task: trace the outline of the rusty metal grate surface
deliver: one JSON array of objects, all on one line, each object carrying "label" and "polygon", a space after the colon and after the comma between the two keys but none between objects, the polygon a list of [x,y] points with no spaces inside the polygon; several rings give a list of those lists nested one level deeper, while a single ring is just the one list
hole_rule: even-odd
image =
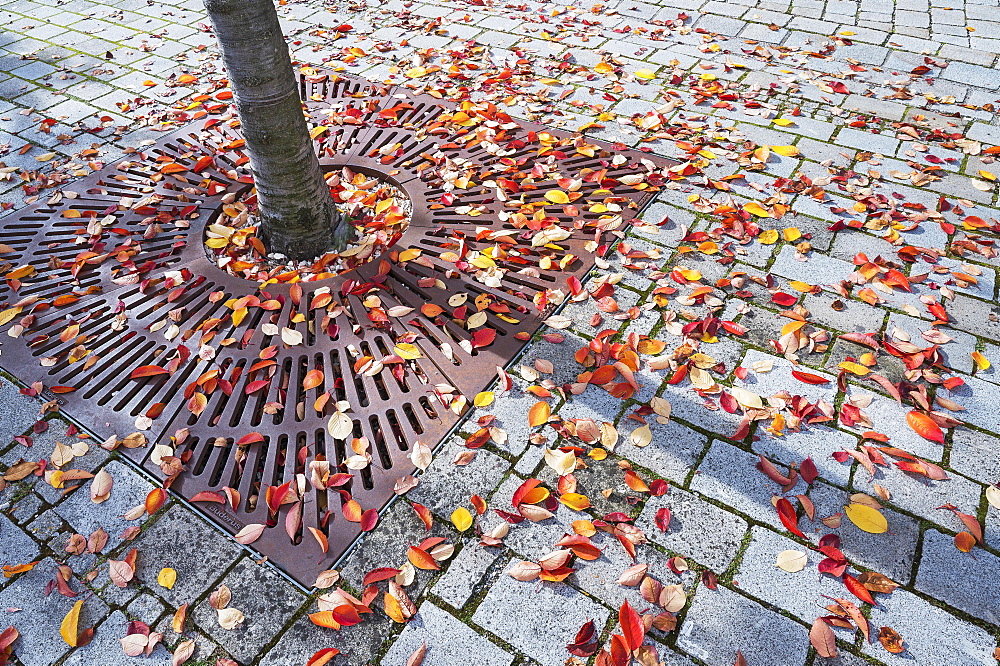
[{"label": "rusty metal grate surface", "polygon": [[[508,122],[484,106],[467,122],[454,104],[345,76],[324,73],[299,79],[312,124],[327,127],[316,139],[322,165],[331,169],[345,164],[392,180],[413,200],[413,219],[399,242],[383,257],[351,272],[317,282],[261,285],[223,273],[205,256],[203,230],[222,209],[224,195],[251,189],[237,123],[199,120],[143,150],[147,159],[110,166],[71,185],[72,193],[30,207],[0,221],[0,241],[14,249],[4,259],[0,299],[21,308],[13,322],[21,333],[3,342],[3,365],[26,383],[41,381],[67,414],[102,437],[128,435],[147,414],[157,415],[145,432],[151,445],[122,451],[161,479],[165,475],[151,459],[154,445],[170,445],[185,467],[170,488],[184,498],[228,487],[239,491],[240,505],[195,504],[232,534],[249,524],[271,525],[252,546],[306,586],[356,540],[361,526],[343,518],[344,489],[365,509],[383,507],[392,497],[395,480],[413,471],[409,450],[417,439],[433,447],[462,417],[448,399],[482,392],[525,343],[514,336],[535,333],[544,318],[532,300],[546,289],[564,289],[570,275],[582,278],[594,263],[586,243],[598,238],[614,212],[544,207],[566,228],[585,223],[568,240],[532,248],[529,233],[511,223],[511,207],[480,182],[517,165],[521,182],[536,181],[511,198],[534,204],[560,185],[552,180],[607,168],[604,178],[580,184],[581,201],[611,201],[607,180],[668,163],[644,152],[615,150],[611,145],[523,122]],[[350,402],[354,437],[367,437],[373,462],[362,470],[347,469],[350,441],[332,439],[326,428],[338,399]],[[486,282],[455,269],[454,254],[499,247],[506,249],[505,272]],[[374,373],[356,367],[358,357],[384,359],[408,333],[422,356]],[[473,348],[471,333],[463,325],[478,298],[496,339],[486,347]],[[657,190],[617,186],[622,229]],[[265,500],[266,488],[291,482],[305,487],[301,503],[284,505],[272,516]],[[346,485],[321,490],[308,481],[313,462],[323,461],[353,477]],[[399,306],[415,308],[410,316],[373,321],[370,297],[376,293],[384,310]],[[476,184],[449,194],[444,184],[459,169]],[[172,373],[131,380],[130,373],[143,364],[169,368]],[[302,345],[285,346],[274,328],[290,327],[302,335]],[[283,519],[290,509],[302,510],[302,525],[290,538]],[[427,263],[395,261],[405,248],[421,248]],[[187,406],[193,394],[204,394],[205,408],[198,417]],[[306,372],[321,370],[322,384],[302,390]],[[232,300],[252,296],[243,317],[235,316]],[[326,555],[306,528],[316,529],[330,540]],[[218,350],[212,360],[198,358],[203,342]],[[198,170],[196,159],[214,154],[213,165]],[[331,306],[310,307],[325,292],[332,297]],[[332,399],[317,411],[315,399],[329,390]],[[274,346],[277,354],[262,365],[262,351]],[[466,293],[465,311],[448,300]],[[258,441],[236,446],[248,433],[259,433]],[[172,438],[182,428],[189,434],[178,446]],[[248,394],[248,385],[262,379],[267,385]]]}]

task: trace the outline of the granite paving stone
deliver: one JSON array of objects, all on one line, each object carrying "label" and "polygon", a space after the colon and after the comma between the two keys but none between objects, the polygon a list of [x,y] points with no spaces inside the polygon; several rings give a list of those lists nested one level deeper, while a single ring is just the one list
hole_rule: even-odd
[{"label": "granite paving stone", "polygon": [[511,654],[476,632],[470,627],[428,600],[421,605],[413,619],[408,622],[381,662],[385,666],[404,666],[411,654],[423,644],[428,645],[423,663],[429,666],[457,666],[473,663],[489,666],[507,666],[514,661],[515,655]]},{"label": "granite paving stone", "polygon": [[480,545],[477,539],[468,539],[458,553],[451,561],[446,570],[431,588],[433,593],[455,608],[463,608],[473,595],[483,577],[501,554],[500,548]]},{"label": "granite paving stone", "polygon": [[[720,586],[717,590],[699,589],[678,632],[677,647],[711,666],[731,666],[735,659],[736,651],[740,650],[750,666],[800,666],[805,663],[807,652],[806,628],[791,620],[735,592]],[[719,622],[719,617],[726,617],[726,622]]]},{"label": "granite paving stone", "polygon": [[[215,584],[241,553],[241,547],[182,506],[174,504],[131,543],[145,556],[138,558],[136,570],[136,578],[156,590],[157,594],[175,606],[192,602],[195,598]],[[154,583],[161,569],[168,566],[176,570],[178,575],[175,585],[169,590]]]},{"label": "granite paving stone", "polygon": [[[566,585],[550,583],[534,583],[518,581],[503,573],[490,589],[472,617],[473,622],[496,635],[543,666],[562,666],[567,658],[565,644],[571,642],[577,631],[586,621],[593,620],[597,626],[603,626],[610,614],[608,610],[589,597]],[[559,613],[546,612],[553,608],[559,608]]]},{"label": "granite paving stone", "polygon": [[915,583],[916,589],[943,601],[950,606],[966,612],[993,625],[1000,624],[1000,557],[977,548],[968,554],[957,552],[952,536],[931,528],[924,533],[921,560]]},{"label": "granite paving stone", "polygon": [[217,611],[210,606],[207,598],[192,608],[192,618],[202,628],[221,646],[241,661],[251,662],[260,652],[305,603],[306,597],[270,567],[256,563],[245,557],[220,582],[228,587],[233,597],[229,606],[242,611],[247,620],[231,631],[220,625]]},{"label": "granite paving stone", "polygon": [[[648,500],[636,522],[636,526],[643,530],[648,539],[684,557],[688,557],[718,573],[725,571],[738,553],[748,525],[744,519],[679,488],[671,488],[667,494]],[[656,513],[664,508],[669,509],[671,518],[668,530],[664,531],[656,525]]]},{"label": "granite paving stone", "polygon": [[897,589],[890,595],[878,595],[879,604],[871,609],[869,620],[873,627],[889,626],[903,636],[905,650],[897,655],[891,654],[877,642],[862,646],[863,653],[874,657],[888,666],[900,666],[918,664],[947,664],[957,666],[988,666],[997,643],[995,638],[979,627],[956,617],[908,591]]}]

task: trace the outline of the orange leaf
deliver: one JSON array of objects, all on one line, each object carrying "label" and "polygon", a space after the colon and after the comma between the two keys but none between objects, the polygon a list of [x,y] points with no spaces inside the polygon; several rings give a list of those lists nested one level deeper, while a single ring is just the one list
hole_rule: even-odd
[{"label": "orange leaf", "polygon": [[334,619],[333,612],[328,610],[329,611],[322,611],[310,614],[309,618],[315,625],[326,628],[336,629],[340,629],[341,625]]},{"label": "orange leaf", "polygon": [[956,548],[962,552],[967,553],[972,550],[976,543],[975,537],[969,532],[964,531],[956,534],[954,541]]},{"label": "orange leaf", "polygon": [[317,369],[313,369],[308,372],[303,380],[303,390],[309,390],[317,387],[322,384],[324,377],[323,371]]},{"label": "orange leaf", "polygon": [[323,648],[312,655],[306,663],[306,666],[324,666],[329,663],[332,659],[340,653],[338,649],[334,648]]},{"label": "orange leaf", "polygon": [[167,496],[166,491],[162,488],[155,488],[149,492],[145,501],[145,506],[147,514],[151,515],[161,508],[166,500]]},{"label": "orange leaf", "polygon": [[407,555],[410,562],[417,568],[427,570],[439,570],[440,567],[430,554],[423,550],[414,546],[410,546]]},{"label": "orange leaf", "polygon": [[926,439],[940,444],[944,444],[944,434],[938,425],[927,415],[917,411],[910,411],[906,418],[907,423],[917,434]]},{"label": "orange leaf", "polygon": [[157,365],[143,365],[145,366],[140,366],[133,370],[130,376],[131,379],[135,379],[159,375],[164,374],[168,374],[168,371],[164,368]]},{"label": "orange leaf", "polygon": [[547,422],[551,414],[551,409],[548,403],[544,401],[540,401],[531,407],[528,413],[528,422],[530,427],[535,427],[543,424]]}]

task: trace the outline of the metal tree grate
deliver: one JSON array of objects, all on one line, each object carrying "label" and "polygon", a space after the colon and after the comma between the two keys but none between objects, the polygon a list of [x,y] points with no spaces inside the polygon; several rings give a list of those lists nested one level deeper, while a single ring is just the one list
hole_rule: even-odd
[{"label": "metal tree grate", "polygon": [[[409,451],[417,439],[433,447],[460,419],[462,410],[449,401],[484,391],[544,319],[532,300],[547,289],[564,289],[570,275],[581,279],[593,265],[592,242],[610,227],[622,227],[655,195],[656,173],[645,180],[654,186],[626,187],[614,179],[667,166],[665,159],[503,117],[492,106],[467,107],[341,75],[300,76],[302,98],[317,132],[316,147],[324,168],[344,166],[391,180],[411,198],[414,216],[400,241],[382,257],[350,272],[312,283],[259,285],[224,273],[204,253],[203,232],[231,197],[252,188],[237,122],[224,115],[197,121],[144,150],[144,159],[111,165],[73,184],[72,189],[0,221],[0,243],[8,244],[0,299],[15,310],[13,337],[3,344],[3,365],[27,383],[42,381],[48,398],[60,400],[63,411],[102,437],[132,433],[139,418],[154,417],[145,432],[151,445],[123,451],[161,479],[165,476],[154,459],[171,452],[185,465],[170,490],[189,500],[202,491],[238,490],[238,506],[205,502],[195,504],[232,534],[253,523],[270,526],[251,546],[307,586],[358,537],[360,526],[341,515],[346,490],[365,509],[382,507],[392,498],[397,479],[413,472]],[[326,429],[338,400],[349,402],[354,437],[367,437],[373,461],[361,470],[347,469],[350,441],[332,438]],[[531,247],[532,231],[512,215],[533,206],[575,233],[567,240]],[[456,268],[455,258],[500,247],[505,254],[497,262],[507,269],[484,281]],[[556,179],[580,177],[578,210],[545,201],[545,192],[562,187]],[[365,361],[389,358],[402,335],[413,339],[422,356],[380,369]],[[478,348],[464,321],[481,307],[496,338]],[[283,505],[272,515],[266,489],[288,483],[302,490],[301,501]],[[328,462],[331,471],[352,474],[346,485],[320,489],[308,479]],[[517,181],[507,203],[482,181],[512,175]],[[373,294],[384,312],[399,306],[414,308],[408,317],[373,318]],[[287,347],[275,330],[288,327],[302,335],[302,344]],[[171,372],[132,380],[133,369],[155,364]],[[288,511],[302,511],[301,525],[288,535],[285,517]],[[422,261],[397,261],[400,250],[422,249]],[[307,371],[321,370],[322,384],[303,390]],[[466,189],[446,187],[458,172],[472,181]],[[216,347],[214,359],[198,358],[202,343]],[[309,528],[329,539],[325,554]],[[198,416],[188,407],[192,400],[205,406]],[[325,406],[315,401],[330,392]]]}]

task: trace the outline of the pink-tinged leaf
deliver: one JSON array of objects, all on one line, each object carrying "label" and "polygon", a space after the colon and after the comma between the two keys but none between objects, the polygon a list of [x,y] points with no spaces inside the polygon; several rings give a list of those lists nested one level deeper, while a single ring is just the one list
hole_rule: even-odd
[{"label": "pink-tinged leaf", "polygon": [[233,537],[239,543],[246,545],[250,544],[257,540],[263,533],[267,526],[263,524],[248,524]]},{"label": "pink-tinged leaf", "polygon": [[224,504],[226,503],[226,499],[221,493],[213,491],[201,491],[191,498],[191,502],[208,502]]},{"label": "pink-tinged leaf", "polygon": [[821,657],[826,658],[833,658],[837,656],[837,652],[835,636],[832,630],[826,622],[821,618],[816,618],[809,633],[811,643]]},{"label": "pink-tinged leaf", "polygon": [[135,368],[130,375],[130,379],[136,379],[160,375],[168,374],[168,371],[163,367],[155,365],[145,365]]},{"label": "pink-tinged leaf", "polygon": [[285,518],[285,530],[290,539],[294,541],[298,535],[300,529],[302,525],[303,507],[303,502],[299,501],[294,503],[287,512]]}]

